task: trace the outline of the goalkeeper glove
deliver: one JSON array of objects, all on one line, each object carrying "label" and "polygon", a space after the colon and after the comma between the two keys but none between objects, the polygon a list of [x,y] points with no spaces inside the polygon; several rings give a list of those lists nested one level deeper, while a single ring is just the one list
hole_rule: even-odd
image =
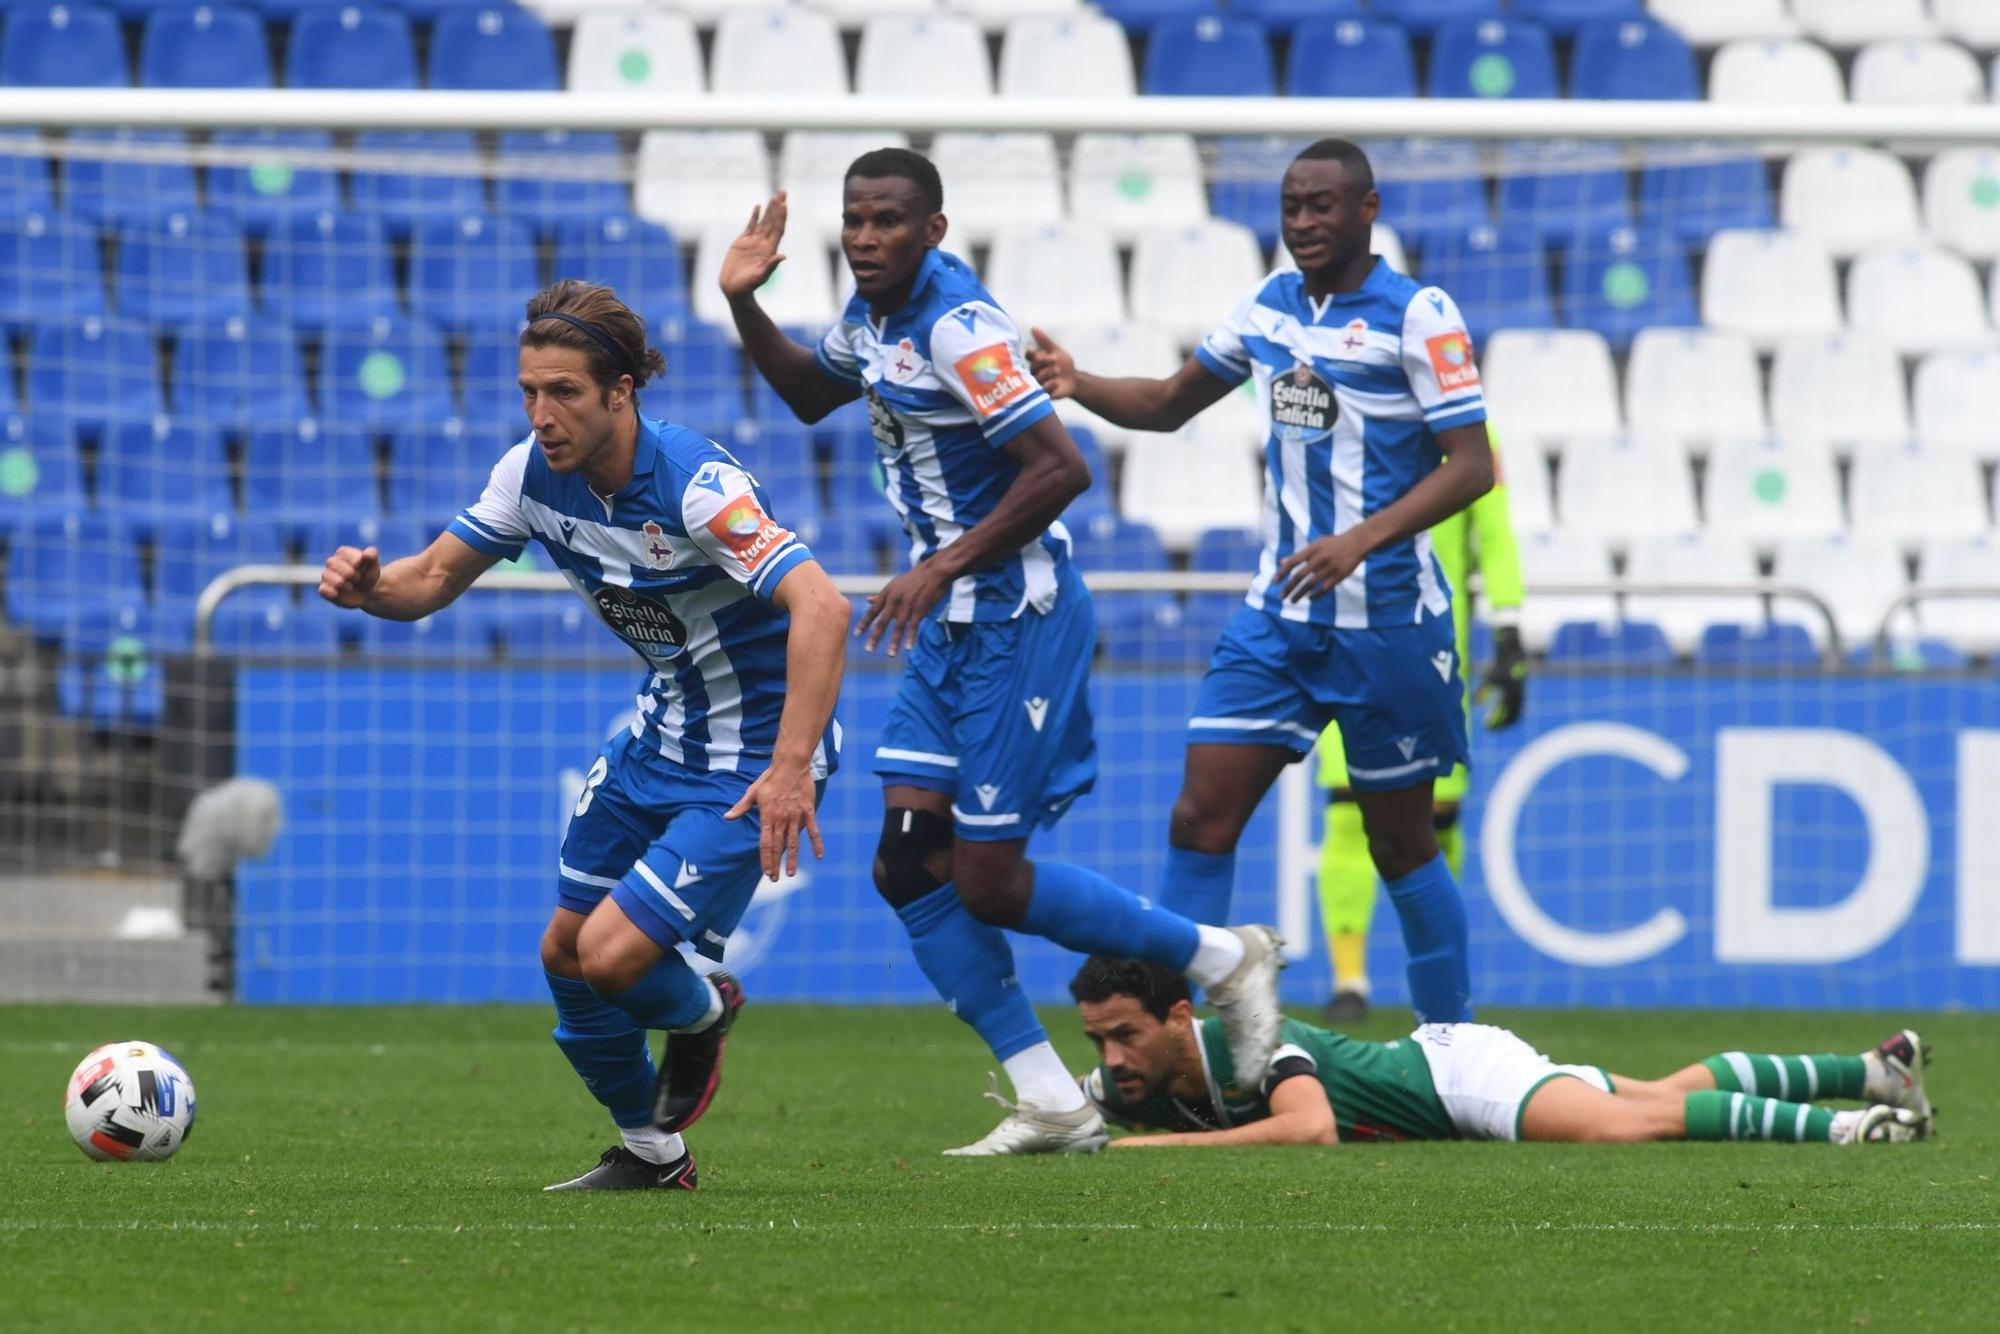
[{"label": "goalkeeper glove", "polygon": [[1487,707],[1485,725],[1490,730],[1501,730],[1518,722],[1524,709],[1527,677],[1527,663],[1518,628],[1511,626],[1502,626],[1495,629],[1493,658],[1481,680],[1475,697]]}]

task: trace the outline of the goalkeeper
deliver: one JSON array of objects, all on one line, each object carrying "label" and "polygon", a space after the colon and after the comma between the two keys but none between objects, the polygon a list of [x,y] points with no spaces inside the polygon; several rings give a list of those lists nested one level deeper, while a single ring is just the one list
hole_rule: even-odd
[{"label": "goalkeeper", "polygon": [[[1453,514],[1431,529],[1432,548],[1454,593],[1455,635],[1459,661],[1469,663],[1471,611],[1467,574],[1478,571],[1494,629],[1494,656],[1476,694],[1487,706],[1486,727],[1497,730],[1517,723],[1524,707],[1527,669],[1517,624],[1522,593],[1519,559],[1499,457],[1499,443],[1489,420],[1487,428],[1495,459],[1494,487],[1465,510]],[[1367,1019],[1371,990],[1366,968],[1367,938],[1377,899],[1378,876],[1364,832],[1362,814],[1349,783],[1338,725],[1329,725],[1318,739],[1319,784],[1329,791],[1317,884],[1333,975],[1333,993],[1325,1012],[1329,1023],[1355,1022]],[[1460,803],[1469,783],[1466,764],[1458,763],[1434,788],[1432,809],[1437,841],[1455,880],[1463,883],[1463,836],[1459,825]]]}]

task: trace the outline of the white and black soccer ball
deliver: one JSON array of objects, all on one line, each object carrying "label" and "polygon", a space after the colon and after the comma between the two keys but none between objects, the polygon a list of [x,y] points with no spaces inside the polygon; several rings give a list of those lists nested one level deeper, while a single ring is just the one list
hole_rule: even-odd
[{"label": "white and black soccer ball", "polygon": [[195,1124],[196,1093],[187,1072],[173,1056],[152,1044],[137,1040],[102,1045],[85,1056],[70,1078],[64,1107],[68,1128],[79,1148],[88,1156],[99,1161],[164,1161],[176,1153]]}]

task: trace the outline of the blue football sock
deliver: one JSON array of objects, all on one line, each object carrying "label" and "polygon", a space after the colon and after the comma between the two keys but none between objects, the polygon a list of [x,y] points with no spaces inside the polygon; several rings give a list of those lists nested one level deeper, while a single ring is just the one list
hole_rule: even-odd
[{"label": "blue football sock", "polygon": [[635,984],[618,995],[601,995],[602,999],[624,1012],[643,1029],[677,1030],[700,1021],[713,1004],[714,993],[709,983],[690,966],[678,951],[668,950],[657,965]]},{"label": "blue football sock", "polygon": [[651,1127],[655,1068],[644,1031],[622,1010],[600,999],[584,981],[544,972],[559,1017],[553,1038],[593,1095],[609,1111],[615,1123],[624,1130]]},{"label": "blue football sock", "polygon": [[955,888],[949,884],[897,909],[920,968],[956,1016],[976,1029],[997,1059],[1003,1060],[1048,1039],[1018,981],[1011,949],[1002,931],[975,919],[959,900]]},{"label": "blue football sock", "polygon": [[1162,907],[1200,924],[1219,926],[1226,925],[1233,891],[1235,852],[1211,854],[1170,846],[1159,899]]},{"label": "blue football sock", "polygon": [[1461,895],[1442,853],[1410,874],[1385,884],[1399,918],[1409,960],[1405,971],[1419,1024],[1471,1021],[1467,923]]},{"label": "blue football sock", "polygon": [[1032,892],[1021,926],[1022,931],[1043,937],[1078,953],[1141,958],[1184,971],[1200,943],[1197,925],[1186,918],[1150,904],[1091,870],[1071,864],[1046,861],[1035,863]]}]

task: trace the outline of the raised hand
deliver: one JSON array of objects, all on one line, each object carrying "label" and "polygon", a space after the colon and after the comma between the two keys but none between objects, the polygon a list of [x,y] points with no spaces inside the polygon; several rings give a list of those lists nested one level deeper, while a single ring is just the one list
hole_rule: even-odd
[{"label": "raised hand", "polygon": [[372,546],[362,549],[342,545],[325,561],[318,590],[322,598],[340,607],[354,609],[362,607],[375,588],[381,573],[378,548]]},{"label": "raised hand", "polygon": [[1025,349],[1031,370],[1042,387],[1052,399],[1061,399],[1073,396],[1076,386],[1076,372],[1072,356],[1040,328],[1032,328],[1034,342]]},{"label": "raised hand", "polygon": [[731,244],[724,257],[718,281],[726,297],[737,299],[750,296],[768,280],[785,258],[778,248],[784,232],[788,212],[785,192],[779,191],[761,208],[753,208],[745,229]]}]

